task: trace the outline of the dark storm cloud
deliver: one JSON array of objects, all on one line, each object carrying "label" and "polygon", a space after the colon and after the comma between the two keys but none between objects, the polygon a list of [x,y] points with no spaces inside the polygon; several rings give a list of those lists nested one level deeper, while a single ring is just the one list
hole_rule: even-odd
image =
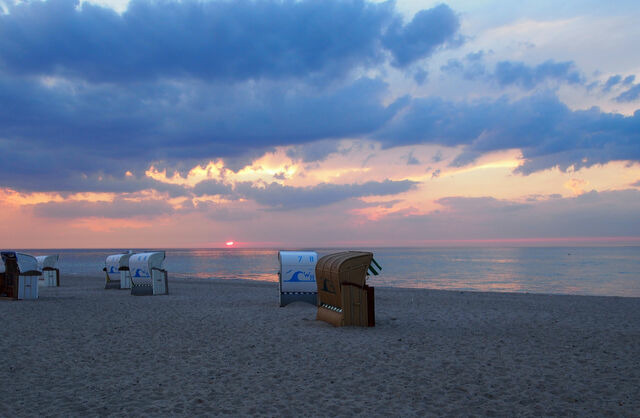
[{"label": "dark storm cloud", "polygon": [[571,166],[577,168],[619,160],[640,161],[640,110],[631,116],[603,112],[597,108],[573,111],[552,95],[537,95],[514,102],[506,100],[470,102],[450,102],[439,99],[415,99],[404,113],[374,136],[388,147],[423,143],[450,146],[466,145],[465,150],[455,163],[461,165],[471,162],[484,153],[510,149],[521,149],[526,162],[520,171],[527,173],[556,166],[565,169]]},{"label": "dark storm cloud", "polygon": [[398,181],[386,180],[382,182],[371,181],[361,184],[351,184],[343,185],[323,183],[310,187],[300,187],[284,186],[277,183],[272,183],[262,187],[256,187],[249,183],[241,183],[236,186],[237,193],[260,204],[268,207],[273,210],[292,210],[304,208],[312,208],[329,205],[352,198],[371,196],[382,196],[399,194],[413,189],[418,183],[408,180]]},{"label": "dark storm cloud", "polygon": [[397,65],[403,66],[427,56],[454,36],[459,26],[458,18],[448,6],[442,5],[418,12],[410,22],[403,24],[393,2],[373,3],[362,0],[288,1],[263,0],[213,1],[165,1],[133,0],[121,16],[110,9],[87,3],[78,8],[78,0],[47,0],[26,2],[8,6],[9,13],[0,16],[0,69],[16,74],[63,75],[95,81],[123,81],[146,80],[157,77],[237,80],[300,77],[319,74],[323,77],[338,76],[356,67],[366,67],[386,61],[386,51],[391,52]]}]

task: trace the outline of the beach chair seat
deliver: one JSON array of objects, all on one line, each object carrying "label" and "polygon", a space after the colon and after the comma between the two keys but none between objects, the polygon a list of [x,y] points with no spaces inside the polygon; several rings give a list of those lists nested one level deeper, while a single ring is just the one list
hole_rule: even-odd
[{"label": "beach chair seat", "polygon": [[129,266],[129,259],[133,253],[131,252],[111,255],[106,257],[104,271],[106,275],[105,289],[127,289],[131,288],[131,276]]},{"label": "beach chair seat", "polygon": [[131,274],[131,294],[136,296],[151,295],[161,295],[168,294],[168,273],[163,267],[165,256],[165,251],[153,252],[139,253],[132,255],[129,259],[129,266]]},{"label": "beach chair seat", "polygon": [[316,276],[318,296],[318,303],[317,320],[322,320],[336,326],[359,326],[372,327],[375,323],[374,288],[365,284],[368,272],[377,274],[381,268],[373,258],[373,254],[369,252],[349,251],[327,255],[319,259],[316,266]]},{"label": "beach chair seat", "polygon": [[50,287],[56,287],[60,286],[60,272],[58,266],[59,255],[55,255],[35,256],[38,264],[38,269],[42,274],[39,281],[39,286]]},{"label": "beach chair seat", "polygon": [[301,301],[317,305],[317,288],[315,276],[315,268],[318,257],[316,252],[290,251],[279,251],[278,256],[280,265],[279,276],[279,303],[281,307],[296,301]]},{"label": "beach chair seat", "polygon": [[39,278],[42,274],[38,269],[37,261],[35,257],[27,254],[10,251],[0,252],[4,272],[0,273],[0,297],[15,299],[38,299],[38,282]]}]

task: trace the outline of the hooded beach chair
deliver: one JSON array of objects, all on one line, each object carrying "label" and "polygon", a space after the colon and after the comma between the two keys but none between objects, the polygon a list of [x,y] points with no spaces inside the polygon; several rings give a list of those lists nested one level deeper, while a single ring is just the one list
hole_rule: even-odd
[{"label": "hooded beach chair", "polygon": [[12,251],[6,251],[0,253],[2,260],[2,272],[0,272],[0,297],[4,297],[14,299],[38,299],[38,280],[42,273],[38,271],[37,260],[33,256]]},{"label": "hooded beach chair", "polygon": [[127,289],[131,288],[131,277],[129,267],[129,259],[132,254],[131,250],[127,253],[115,254],[106,257],[104,270],[106,275],[105,289]]},{"label": "hooded beach chair", "polygon": [[59,255],[55,255],[37,256],[36,257],[38,269],[42,274],[42,275],[39,281],[40,286],[50,287],[51,286],[55,287],[60,286],[60,272],[58,266]]},{"label": "hooded beach chair", "polygon": [[315,269],[318,257],[316,252],[289,251],[279,251],[278,256],[280,265],[279,276],[279,303],[281,307],[295,301],[302,301],[317,305],[317,291]]},{"label": "hooded beach chair", "polygon": [[369,252],[349,251],[327,255],[319,259],[316,266],[316,276],[318,295],[318,303],[317,320],[323,320],[335,326],[375,326],[374,288],[366,285],[366,279],[369,271],[376,276],[381,268],[373,258],[373,254]]},{"label": "hooded beach chair", "polygon": [[129,266],[131,274],[131,295],[159,295],[168,294],[168,276],[167,272],[163,267],[165,256],[165,251],[153,252],[139,253],[132,255],[129,259]]}]

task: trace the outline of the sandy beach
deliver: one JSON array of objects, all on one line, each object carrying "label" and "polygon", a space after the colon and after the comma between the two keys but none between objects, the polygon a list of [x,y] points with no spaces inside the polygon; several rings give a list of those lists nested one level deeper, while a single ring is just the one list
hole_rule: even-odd
[{"label": "sandy beach", "polygon": [[0,301],[2,323],[0,350],[2,354],[0,416],[249,415],[276,416],[405,416],[428,415],[465,416],[640,416],[640,298],[599,297],[463,292],[376,288],[376,328],[337,328],[315,320],[316,307],[301,302],[279,308],[276,283],[220,280],[170,279],[168,296],[133,297],[125,290],[104,290],[102,277],[65,277],[60,288],[41,288],[38,301]]}]

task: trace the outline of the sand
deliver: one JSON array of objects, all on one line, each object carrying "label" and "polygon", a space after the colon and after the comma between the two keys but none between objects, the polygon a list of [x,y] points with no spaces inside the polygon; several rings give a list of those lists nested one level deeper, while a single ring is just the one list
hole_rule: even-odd
[{"label": "sand", "polygon": [[247,415],[282,416],[414,416],[419,415],[476,416],[640,416],[640,298],[561,296],[376,288],[376,328],[337,328],[315,320],[316,307],[301,302],[278,308],[277,284],[249,281],[170,279],[170,295],[135,297],[123,290],[104,290],[102,278],[62,277],[61,288],[41,288],[38,301],[0,301],[1,333],[0,416],[172,416]]}]

